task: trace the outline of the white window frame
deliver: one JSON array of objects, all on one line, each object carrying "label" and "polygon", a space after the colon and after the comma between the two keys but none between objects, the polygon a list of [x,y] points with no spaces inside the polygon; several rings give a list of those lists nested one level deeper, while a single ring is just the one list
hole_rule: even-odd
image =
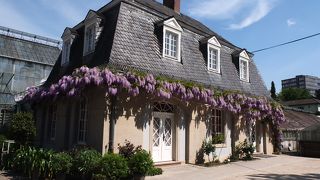
[{"label": "white window frame", "polygon": [[[208,40],[207,51],[207,65],[208,71],[217,72],[215,73],[220,73],[220,67],[221,69],[220,64],[221,60],[220,60],[221,55],[220,55],[221,50],[221,46],[217,39],[215,38],[217,37],[213,37]],[[210,66],[210,51],[211,49],[215,50],[217,53],[216,61],[217,61],[216,65],[216,69],[215,69],[211,67]]]},{"label": "white window frame", "polygon": [[[216,108],[212,109],[212,113],[211,120],[212,124],[211,125],[211,135],[212,137],[216,135],[220,135],[220,134],[224,135],[225,133],[224,125],[225,125],[223,113],[224,112],[220,109],[214,109]],[[218,129],[218,125],[217,123],[220,119],[220,129]],[[220,116],[218,116],[218,111],[220,114]]]},{"label": "white window frame", "polygon": [[[81,98],[79,106],[79,115],[78,130],[78,134],[77,138],[78,144],[86,144],[87,127],[87,112],[88,106],[87,99],[85,98]],[[83,129],[80,129],[81,125],[80,125],[83,121]],[[81,140],[80,133],[83,133],[82,139]],[[82,104],[84,100],[84,106],[83,108]],[[84,113],[83,115],[82,117],[82,113]]]},{"label": "white window frame", "polygon": [[[240,57],[239,60],[239,72],[240,80],[244,81],[249,82],[249,60],[242,57]],[[243,71],[242,62],[246,62],[246,77],[244,77]]]},{"label": "white window frame", "polygon": [[[240,80],[247,82],[251,81],[250,80],[250,75],[249,71],[250,73],[249,67],[250,69],[250,58],[246,51],[247,50],[243,50],[239,55],[239,74]],[[246,75],[248,76],[244,77],[243,78],[244,74],[242,72],[242,65],[241,63],[242,61],[246,62],[247,66],[246,71]]]},{"label": "white window frame", "polygon": [[[220,73],[220,48],[217,47],[212,45],[208,44],[208,53],[207,58],[208,56],[207,61],[207,65],[208,71],[212,71],[218,73]],[[216,68],[214,68],[210,67],[210,62],[211,60],[210,51],[212,50],[216,51],[217,55],[216,53]],[[211,62],[212,65],[214,63],[212,62]]]},{"label": "white window frame", "polygon": [[50,107],[52,108],[51,110],[50,129],[50,140],[53,141],[55,140],[56,134],[56,130],[57,114],[57,106],[58,105],[54,104]]},{"label": "white window frame", "polygon": [[[181,38],[183,29],[181,27],[178,23],[174,18],[172,18],[165,21],[164,20],[163,33],[163,51],[162,53],[164,58],[168,58],[178,62],[181,62]],[[168,33],[172,33],[176,35],[177,35],[177,44],[176,56],[172,56],[168,54],[166,54],[166,49],[165,45],[166,41],[166,34]]]},{"label": "white window frame", "polygon": [[[96,35],[96,22],[94,21],[92,22],[91,22],[85,25],[84,42],[84,47],[83,54],[84,56],[89,54],[93,52],[94,52],[95,48],[95,44],[96,40],[95,41]],[[87,30],[88,32],[90,28],[91,29],[92,27],[92,40],[91,38],[92,47],[93,48],[89,49],[89,43],[87,34]]]},{"label": "white window frame", "polygon": [[69,38],[63,41],[62,55],[61,64],[63,66],[68,64],[70,59],[70,52],[73,39],[74,38]]}]

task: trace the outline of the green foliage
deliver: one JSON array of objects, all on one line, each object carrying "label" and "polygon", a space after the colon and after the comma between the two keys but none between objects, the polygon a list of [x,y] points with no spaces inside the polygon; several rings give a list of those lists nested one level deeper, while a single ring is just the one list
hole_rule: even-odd
[{"label": "green foliage", "polygon": [[129,159],[128,163],[129,167],[131,173],[135,175],[146,175],[150,170],[153,166],[153,161],[150,155],[147,151],[143,150],[137,152]]},{"label": "green foliage", "polygon": [[207,141],[203,141],[202,147],[204,152],[208,157],[208,161],[210,162],[210,156],[211,152],[213,154],[215,151],[215,146],[212,140],[213,139],[211,139]]},{"label": "green foliage", "polygon": [[244,142],[241,142],[236,146],[235,151],[235,157],[232,158],[236,159],[251,160],[253,159],[253,155],[255,148],[253,145],[254,144],[248,143],[247,139],[245,139]]},{"label": "green foliage", "polygon": [[14,114],[13,119],[10,125],[10,132],[12,137],[16,142],[21,144],[24,145],[30,143],[34,138],[36,134],[36,130],[35,123],[33,119],[32,114],[30,113],[20,112],[22,113],[18,113]]},{"label": "green foliage", "polygon": [[32,147],[23,147],[17,151],[13,160],[13,168],[19,172],[23,173],[26,176],[31,177],[34,172],[39,173],[40,178],[41,177],[47,177],[52,178],[53,174],[52,163],[52,158],[54,154],[54,152],[50,150],[40,149]]},{"label": "green foliage", "polygon": [[118,154],[114,154],[110,153],[111,154],[105,154],[102,158],[99,164],[100,169],[101,167],[101,171],[102,172],[98,173],[106,177],[107,179],[116,180],[118,179],[127,177],[129,173],[129,170],[126,158],[125,158]]},{"label": "green foliage", "polygon": [[152,167],[147,173],[148,177],[149,176],[161,175],[163,172],[164,171],[160,168]]},{"label": "green foliage", "polygon": [[142,150],[142,147],[140,146],[135,147],[130,141],[126,140],[125,139],[125,144],[123,146],[120,144],[118,144],[118,146],[119,154],[124,157],[128,159],[132,157],[135,153]]},{"label": "green foliage", "polygon": [[73,170],[76,175],[86,176],[90,176],[97,170],[99,163],[101,159],[101,154],[96,151],[97,150],[86,149],[82,149],[74,153],[74,157],[72,170]]},{"label": "green foliage", "polygon": [[223,134],[216,134],[218,135],[214,135],[212,138],[212,143],[215,144],[220,144],[224,143],[224,139],[225,139]]},{"label": "green foliage", "polygon": [[271,96],[275,101],[277,98],[275,85],[273,80],[271,83],[271,87],[270,94],[271,92]]},{"label": "green foliage", "polygon": [[52,167],[54,176],[61,173],[69,173],[72,166],[72,158],[68,153],[64,152],[60,152],[53,155],[52,160]]},{"label": "green foliage", "polygon": [[311,96],[309,91],[305,89],[297,88],[285,88],[287,89],[282,89],[282,90],[279,95],[279,98],[283,101],[288,101],[292,100],[305,99],[312,98],[312,96]]}]

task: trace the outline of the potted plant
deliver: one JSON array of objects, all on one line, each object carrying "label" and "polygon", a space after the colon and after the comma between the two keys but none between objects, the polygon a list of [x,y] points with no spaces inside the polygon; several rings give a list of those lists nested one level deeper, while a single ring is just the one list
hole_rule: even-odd
[{"label": "potted plant", "polygon": [[129,166],[130,172],[133,176],[135,180],[144,180],[145,177],[150,170],[152,167],[153,169],[153,161],[150,155],[147,151],[143,150],[139,151],[137,151],[129,160],[128,164]]}]

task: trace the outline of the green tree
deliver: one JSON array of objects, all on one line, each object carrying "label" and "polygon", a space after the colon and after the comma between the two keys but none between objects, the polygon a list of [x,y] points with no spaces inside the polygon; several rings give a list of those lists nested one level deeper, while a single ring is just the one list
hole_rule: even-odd
[{"label": "green tree", "polygon": [[15,114],[14,114],[12,122],[10,124],[10,135],[16,142],[24,145],[29,143],[32,142],[36,134],[36,131],[35,122],[31,113],[20,112]]},{"label": "green tree", "polygon": [[271,92],[271,96],[275,101],[277,98],[275,85],[273,80],[271,83],[271,87],[270,94]]},{"label": "green tree", "polygon": [[292,100],[305,99],[312,98],[312,97],[309,91],[305,89],[297,88],[285,88],[287,89],[282,89],[282,90],[279,95],[279,98],[283,101],[288,101]]}]

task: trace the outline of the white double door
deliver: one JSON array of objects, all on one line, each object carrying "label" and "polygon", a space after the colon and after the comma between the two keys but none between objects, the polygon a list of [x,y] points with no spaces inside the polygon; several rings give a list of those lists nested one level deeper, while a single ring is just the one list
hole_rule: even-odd
[{"label": "white double door", "polygon": [[155,111],[153,119],[153,127],[152,146],[153,144],[152,151],[152,155],[153,159],[155,162],[168,161],[172,161],[172,139],[173,125],[173,114],[169,113],[156,113]]}]

